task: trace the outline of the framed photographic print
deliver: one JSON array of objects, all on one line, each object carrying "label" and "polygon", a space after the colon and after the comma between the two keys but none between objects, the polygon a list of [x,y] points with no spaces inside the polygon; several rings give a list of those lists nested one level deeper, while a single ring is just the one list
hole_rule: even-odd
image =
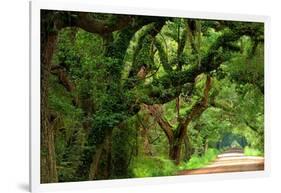
[{"label": "framed photographic print", "polygon": [[262,176],[269,172],[268,132],[266,103],[267,87],[266,74],[268,66],[268,17],[261,16],[192,12],[185,10],[158,10],[135,7],[117,7],[101,5],[88,2],[72,3],[64,2],[32,1],[30,9],[31,70],[30,83],[31,90],[30,151],[30,177],[31,191],[139,185],[150,183],[183,182],[205,180]]}]

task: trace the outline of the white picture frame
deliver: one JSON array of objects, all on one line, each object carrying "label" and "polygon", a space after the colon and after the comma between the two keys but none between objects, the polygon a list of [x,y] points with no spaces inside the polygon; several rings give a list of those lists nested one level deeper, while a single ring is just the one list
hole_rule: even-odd
[{"label": "white picture frame", "polygon": [[[270,86],[268,75],[270,63],[269,59],[270,31],[270,18],[266,16],[233,14],[225,13],[197,12],[185,10],[151,9],[139,7],[130,7],[102,5],[92,0],[85,0],[77,2],[69,2],[60,0],[54,1],[31,1],[30,4],[30,191],[35,192],[52,191],[56,190],[91,189],[105,187],[121,187],[138,186],[150,184],[183,183],[198,181],[202,182],[206,181],[217,180],[234,179],[249,178],[264,177],[270,175],[270,147],[269,108],[269,99],[268,95]],[[186,176],[158,177],[153,177],[137,179],[108,180],[77,182],[40,184],[40,9],[78,11],[109,13],[130,14],[160,16],[166,16],[192,18],[227,20],[245,21],[258,22],[264,22],[265,28],[265,84],[265,167],[264,171],[257,171],[238,173],[209,174]]]}]

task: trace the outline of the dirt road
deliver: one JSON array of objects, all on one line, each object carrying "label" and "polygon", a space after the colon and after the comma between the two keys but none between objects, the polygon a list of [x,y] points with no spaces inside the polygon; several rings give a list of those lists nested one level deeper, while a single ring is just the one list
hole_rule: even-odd
[{"label": "dirt road", "polygon": [[255,156],[245,156],[242,149],[234,148],[230,149],[219,155],[215,161],[211,163],[207,166],[199,169],[185,170],[179,172],[178,175],[203,174],[217,173],[232,172],[255,171],[260,170],[264,170],[264,159],[263,157]]}]

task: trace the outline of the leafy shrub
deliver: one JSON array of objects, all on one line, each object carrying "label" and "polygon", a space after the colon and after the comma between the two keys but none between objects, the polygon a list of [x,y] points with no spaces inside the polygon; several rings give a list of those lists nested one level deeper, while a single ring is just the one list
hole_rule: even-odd
[{"label": "leafy shrub", "polygon": [[195,169],[203,167],[208,164],[212,161],[215,160],[219,152],[217,149],[209,148],[203,156],[201,156],[193,155],[190,160],[186,163],[183,164],[179,166],[179,169]]},{"label": "leafy shrub", "polygon": [[139,157],[132,163],[133,177],[146,177],[159,176],[163,176],[174,175],[176,171],[176,167],[174,163],[172,161],[159,157],[145,157],[141,158]]},{"label": "leafy shrub", "polygon": [[249,148],[251,147],[246,146],[244,149],[244,154],[247,156],[263,156],[263,152],[257,149]]}]

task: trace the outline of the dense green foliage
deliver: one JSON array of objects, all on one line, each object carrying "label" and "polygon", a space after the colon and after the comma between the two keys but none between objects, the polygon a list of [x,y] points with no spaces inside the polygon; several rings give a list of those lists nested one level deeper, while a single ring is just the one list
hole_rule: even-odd
[{"label": "dense green foliage", "polygon": [[[47,121],[49,126],[41,126],[53,136],[41,136],[50,140],[50,146],[41,145],[43,156],[55,155],[55,161],[50,159],[57,172],[57,179],[61,182],[100,179],[108,179],[176,175],[179,170],[199,168],[204,166],[215,159],[218,153],[231,147],[245,148],[246,155],[263,155],[264,135],[264,63],[263,23],[200,20],[177,18],[167,18],[139,16],[127,16],[107,14],[94,14],[70,12],[43,11],[44,18],[42,32],[42,46],[44,51],[44,37],[56,36],[55,47],[51,59],[48,77],[43,78],[42,90],[46,87],[48,93],[45,109],[49,116],[48,121],[42,118],[42,122]],[[44,153],[44,149],[51,149],[52,142],[55,150],[52,154]],[[42,182],[53,182],[44,176]]]}]

